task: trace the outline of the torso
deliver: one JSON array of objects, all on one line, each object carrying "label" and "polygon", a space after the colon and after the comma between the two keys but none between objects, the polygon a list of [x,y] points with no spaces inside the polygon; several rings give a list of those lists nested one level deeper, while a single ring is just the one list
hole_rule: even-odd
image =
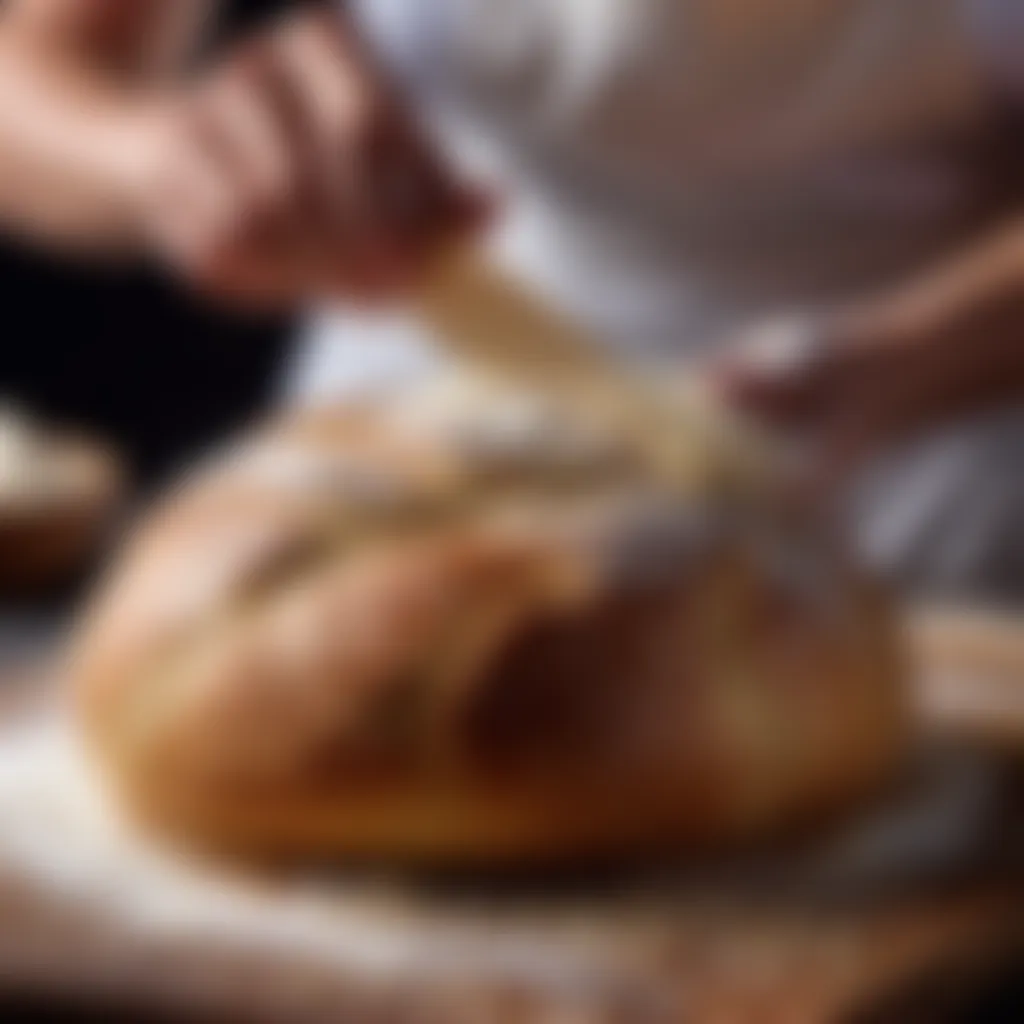
[{"label": "torso", "polygon": [[[999,178],[998,125],[978,42],[961,0],[700,0],[604,0],[586,5],[464,0],[452,52],[467,110],[488,123],[526,193],[504,243],[509,256],[555,298],[616,340],[642,349],[700,345],[750,320],[797,305],[844,299],[932,260],[996,215],[1007,199]],[[494,31],[502,7],[517,9],[523,28]]]},{"label": "torso", "polygon": [[[412,80],[415,96],[439,92],[441,128],[472,163],[481,154],[512,197],[495,247],[498,257],[548,299],[627,355],[678,356],[702,351],[760,318],[848,300],[932,262],[1001,216],[1014,198],[1005,177],[1005,127],[1000,122],[977,11],[1000,6],[1001,0],[569,0],[443,0],[429,7],[406,0],[363,0],[377,42]],[[346,316],[318,320],[296,387],[322,394],[415,365],[416,325],[367,324]]]}]

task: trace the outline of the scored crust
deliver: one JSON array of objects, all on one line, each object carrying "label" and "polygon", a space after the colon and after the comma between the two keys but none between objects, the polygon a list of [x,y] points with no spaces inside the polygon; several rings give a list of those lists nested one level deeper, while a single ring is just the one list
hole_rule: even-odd
[{"label": "scored crust", "polygon": [[438,863],[486,863],[605,855],[747,839],[841,804],[881,783],[900,756],[905,726],[898,647],[883,601],[820,539],[761,501],[722,485],[718,452],[703,438],[689,486],[668,488],[651,474],[642,453],[597,421],[474,385],[301,414],[246,441],[193,475],[144,523],[83,622],[72,668],[82,719],[105,773],[134,814],[181,839],[252,854],[343,855]]}]

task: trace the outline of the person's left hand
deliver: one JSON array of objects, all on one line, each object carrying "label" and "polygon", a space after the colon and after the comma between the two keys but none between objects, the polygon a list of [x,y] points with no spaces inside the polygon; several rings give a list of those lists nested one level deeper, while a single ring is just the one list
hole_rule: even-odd
[{"label": "person's left hand", "polygon": [[773,322],[745,333],[709,371],[711,379],[728,401],[762,419],[788,430],[817,449],[816,468],[831,483],[898,442],[964,417],[1024,402],[1024,223],[1013,222],[919,277],[874,298],[829,314]]},{"label": "person's left hand", "polygon": [[818,463],[830,472],[851,469],[921,413],[921,401],[932,391],[927,362],[917,346],[904,339],[882,317],[837,315],[833,318],[795,317],[763,324],[744,333],[710,369],[711,381],[730,404],[764,422],[792,434],[815,449]]},{"label": "person's left hand", "polygon": [[926,308],[891,300],[817,318],[796,318],[769,323],[746,333],[709,370],[710,379],[727,401],[758,419],[787,432],[809,447],[818,481],[832,485],[893,445],[960,417],[1009,401],[1019,401],[1024,389],[1024,312],[1020,298],[1008,303],[968,305],[955,310],[934,309],[935,315],[917,315]]}]

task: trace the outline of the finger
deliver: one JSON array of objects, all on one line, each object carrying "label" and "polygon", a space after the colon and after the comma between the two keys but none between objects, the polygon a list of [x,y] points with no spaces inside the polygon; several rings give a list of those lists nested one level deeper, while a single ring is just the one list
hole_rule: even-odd
[{"label": "finger", "polygon": [[181,146],[181,153],[169,172],[158,204],[151,211],[149,221],[156,245],[193,286],[209,296],[262,307],[278,306],[295,295],[297,284],[279,240],[261,232],[237,202],[237,178],[208,148]]},{"label": "finger", "polygon": [[319,53],[326,63],[318,68],[315,57],[293,50],[294,67],[281,72],[292,95],[293,123],[301,126],[305,173],[307,209],[303,242],[305,266],[322,287],[332,292],[340,290],[350,294],[387,290],[384,282],[397,281],[404,276],[400,271],[407,261],[398,238],[388,234],[375,199],[374,178],[369,126],[363,127],[356,99],[348,102],[359,86],[348,87],[345,70],[326,65],[331,51],[325,48]]},{"label": "finger", "polygon": [[392,246],[421,247],[440,231],[453,231],[482,223],[487,204],[461,187],[411,121],[386,79],[370,66],[350,37],[340,30],[336,18],[322,13],[298,19],[282,39],[282,54],[292,67],[294,86],[304,91],[304,107],[319,148],[327,192],[349,199],[341,213],[356,220],[361,234],[372,242],[385,241]]},{"label": "finger", "polygon": [[354,159],[363,155],[377,110],[370,75],[342,33],[335,19],[322,11],[294,19],[275,42],[275,54],[282,77],[289,85],[297,119],[311,158],[316,187],[326,212],[346,220],[363,208],[354,192],[362,182]]},{"label": "finger", "polygon": [[225,145],[220,125],[198,104],[190,104],[179,116],[168,140],[171,149],[164,170],[162,188],[165,193],[174,195],[189,211],[210,228],[210,233],[221,233],[236,220],[238,208],[235,175],[230,150]]},{"label": "finger", "polygon": [[311,200],[308,148],[288,82],[284,81],[271,46],[261,43],[250,46],[210,90],[206,109],[216,125],[224,157],[232,169],[234,195],[238,210],[238,259],[255,267],[253,274],[275,292],[301,292],[310,273],[309,239],[321,215]]},{"label": "finger", "polygon": [[341,293],[361,301],[374,301],[400,291],[411,280],[417,260],[408,233],[396,229],[385,198],[389,188],[383,181],[399,166],[407,181],[415,178],[415,154],[408,150],[394,154],[394,161],[382,161],[380,140],[388,135],[388,124],[402,115],[386,98],[386,89],[378,76],[368,68],[350,41],[340,32],[334,19],[318,14],[297,19],[282,36],[278,45],[312,145],[320,203],[317,244],[320,287],[330,295]]},{"label": "finger", "polygon": [[204,275],[238,232],[238,211],[231,169],[224,159],[220,147],[208,131],[208,125],[192,110],[176,120],[168,136],[168,155],[153,189],[148,198],[146,217],[154,242],[179,268],[193,278]]},{"label": "finger", "polygon": [[[371,67],[349,35],[343,32],[335,18],[322,11],[296,19],[280,37],[279,54],[290,72],[289,79],[302,104],[302,114],[321,158],[324,188],[332,197],[359,200],[342,204],[344,216],[358,215],[362,221],[381,227],[382,214],[394,216],[406,209],[417,213],[436,189],[436,170],[428,158],[428,149],[416,134],[383,76]],[[338,189],[338,181],[349,187]]]},{"label": "finger", "polygon": [[754,329],[735,342],[728,354],[711,368],[710,375],[713,384],[729,402],[747,411],[774,421],[797,423],[811,416],[824,400],[833,378],[818,326],[800,317],[773,322]]},{"label": "finger", "polygon": [[276,83],[269,71],[266,54],[258,47],[253,47],[210,87],[205,98],[205,112],[223,156],[232,169],[236,193],[246,207],[258,213],[282,212],[293,203],[296,177],[294,147],[276,91]]},{"label": "finger", "polygon": [[748,333],[711,371],[712,379],[725,396],[739,406],[782,425],[811,426],[831,416],[832,411],[893,382],[903,387],[899,351],[889,345],[877,325],[862,317],[854,319],[839,313],[826,317],[796,317],[769,323]]},{"label": "finger", "polygon": [[290,144],[294,156],[301,215],[296,223],[299,250],[295,258],[308,281],[320,291],[324,278],[344,282],[343,291],[354,291],[368,272],[375,232],[369,193],[369,178],[362,120],[364,116],[358,77],[331,40],[309,29],[309,17],[294,21],[272,39],[272,66],[266,70],[272,75],[276,107],[290,129]]}]

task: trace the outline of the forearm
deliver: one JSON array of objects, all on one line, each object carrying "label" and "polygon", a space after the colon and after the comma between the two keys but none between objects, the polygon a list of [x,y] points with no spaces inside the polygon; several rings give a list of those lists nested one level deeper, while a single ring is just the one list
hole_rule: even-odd
[{"label": "forearm", "polygon": [[0,27],[0,228],[43,241],[95,251],[123,245],[133,232],[129,184],[148,102],[165,85],[167,73],[186,46],[188,29],[197,27],[198,4],[188,10],[193,26],[181,17],[189,4],[179,4],[170,19],[168,3],[140,0],[137,7],[114,4],[113,0],[84,0],[78,4],[56,3],[51,0],[28,0],[4,4]]},{"label": "forearm", "polygon": [[769,325],[738,345],[714,372],[725,394],[748,411],[823,443],[830,467],[843,471],[912,436],[982,413],[1024,403],[1024,221],[1008,223],[1001,231],[882,294],[809,322],[802,319]]},{"label": "forearm", "polygon": [[882,349],[877,361],[880,393],[901,391],[908,396],[903,410],[894,399],[891,415],[912,425],[960,416],[1024,399],[1024,219],[1012,223],[872,305],[860,319],[855,315],[847,328],[854,346]]}]

